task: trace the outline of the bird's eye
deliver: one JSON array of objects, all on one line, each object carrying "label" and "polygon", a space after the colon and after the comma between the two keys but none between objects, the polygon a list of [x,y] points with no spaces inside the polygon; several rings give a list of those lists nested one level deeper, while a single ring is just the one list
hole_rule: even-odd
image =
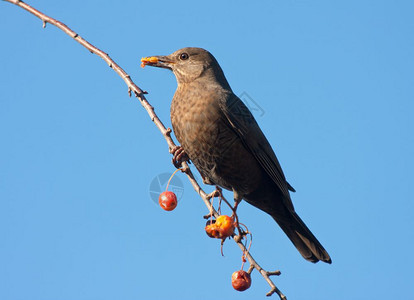
[{"label": "bird's eye", "polygon": [[186,53],[181,53],[179,57],[181,60],[187,60],[189,57],[190,56]]}]

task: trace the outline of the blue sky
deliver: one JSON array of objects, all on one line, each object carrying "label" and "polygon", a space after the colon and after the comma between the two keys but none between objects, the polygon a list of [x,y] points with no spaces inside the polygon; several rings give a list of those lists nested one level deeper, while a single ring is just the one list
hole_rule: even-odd
[{"label": "blue sky", "polygon": [[[166,70],[138,67],[141,56],[167,54],[186,46],[204,47],[216,56],[236,94],[247,93],[264,113],[255,113],[259,124],[273,146],[289,181],[296,189],[293,199],[297,211],[333,257],[333,265],[307,263],[301,257],[271,218],[245,203],[239,207],[239,216],[253,233],[252,253],[266,270],[280,269],[283,275],[275,279],[278,286],[290,299],[407,299],[412,293],[412,281],[414,236],[412,174],[414,165],[413,110],[414,25],[412,1],[266,1],[259,3],[250,1],[210,1],[205,3],[158,1],[45,1],[27,1],[40,10],[62,21],[116,60],[148,94],[148,99],[166,125],[170,126],[169,105],[176,86],[174,76]],[[176,211],[166,213],[150,198],[151,182],[161,174],[174,172],[167,145],[137,100],[128,98],[125,84],[100,58],[91,54],[62,32],[50,25],[43,29],[39,20],[16,6],[3,2],[0,6],[0,29],[2,40],[0,68],[0,299],[10,300],[175,299],[261,299],[269,289],[265,281],[255,271],[251,288],[242,294],[233,290],[230,283],[231,273],[240,268],[240,250],[231,242],[226,242],[222,258],[219,242],[206,237],[202,216],[208,212],[183,175],[177,174],[177,184],[182,196]]]}]

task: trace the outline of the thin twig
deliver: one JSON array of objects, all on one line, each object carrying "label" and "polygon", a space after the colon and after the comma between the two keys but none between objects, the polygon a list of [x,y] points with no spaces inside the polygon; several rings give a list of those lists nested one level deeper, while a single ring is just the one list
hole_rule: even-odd
[{"label": "thin twig", "polygon": [[[31,13],[42,20],[42,26],[45,27],[47,23],[54,25],[70,36],[92,53],[99,56],[123,79],[127,86],[129,95],[133,92],[147,112],[152,121],[153,121],[164,137],[170,149],[173,149],[176,145],[171,137],[171,128],[166,128],[162,122],[155,113],[154,109],[146,99],[144,95],[148,93],[142,90],[134,83],[130,77],[116,62],[111,59],[109,55],[91,44],[63,23],[42,13],[36,9],[22,1],[18,0],[3,0],[16,5]],[[233,239],[244,253],[246,253],[246,257],[250,264],[249,270],[250,272],[254,269],[258,270],[271,287],[271,290],[266,294],[270,297],[273,293],[277,293],[281,300],[286,300],[286,298],[280,290],[276,286],[270,278],[273,275],[280,275],[280,271],[270,272],[264,270],[253,257],[242,242],[240,237]],[[209,197],[200,186],[196,180],[187,163],[185,160],[182,164],[183,170],[186,174],[195,191],[199,194],[207,207],[215,217],[218,217],[218,213],[211,205]]]}]

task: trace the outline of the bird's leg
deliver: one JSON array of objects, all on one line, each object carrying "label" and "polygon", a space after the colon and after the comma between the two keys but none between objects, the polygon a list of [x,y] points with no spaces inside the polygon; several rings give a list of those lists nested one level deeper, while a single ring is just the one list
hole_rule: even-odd
[{"label": "bird's leg", "polygon": [[235,190],[233,188],[234,201],[234,205],[232,209],[233,210],[232,217],[235,221],[235,228],[236,226],[241,236],[244,231],[241,228],[239,224],[239,222],[237,212],[237,208],[243,197],[244,196],[240,194]]},{"label": "bird's leg", "polygon": [[187,154],[181,146],[174,146],[170,151],[173,155],[172,162],[177,169],[181,167],[182,162],[185,161],[189,162],[189,158]]},{"label": "bird's leg", "polygon": [[244,196],[240,194],[235,190],[233,189],[234,200],[233,213],[234,214],[236,214],[237,208],[243,197]]}]

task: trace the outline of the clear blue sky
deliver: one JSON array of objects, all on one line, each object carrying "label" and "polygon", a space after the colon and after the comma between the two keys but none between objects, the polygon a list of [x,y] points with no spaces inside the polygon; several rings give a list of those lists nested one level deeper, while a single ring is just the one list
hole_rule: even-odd
[{"label": "clear blue sky", "polygon": [[[198,46],[210,50],[220,63],[234,91],[238,94],[247,93],[265,113],[255,116],[276,151],[289,182],[297,189],[292,199],[298,212],[333,257],[333,265],[307,263],[299,254],[271,218],[245,203],[239,207],[239,216],[254,234],[252,253],[266,269],[280,269],[283,275],[275,281],[289,299],[408,299],[412,294],[412,281],[414,237],[413,199],[414,107],[414,26],[412,1],[261,1],[210,1],[202,4],[191,1],[60,1],[41,0],[27,2],[70,26],[82,36],[111,55],[132,77],[138,85],[149,92],[148,99],[166,125],[170,126],[169,107],[176,85],[174,76],[166,70],[138,67],[141,56],[170,53],[185,46]],[[42,29],[41,21],[16,6],[0,2],[0,143],[0,300],[213,299],[262,299],[269,288],[255,271],[252,287],[244,293],[235,292],[230,285],[230,275],[240,267],[240,250],[231,242],[225,243],[225,257],[221,257],[219,242],[208,238],[204,232],[206,208],[183,176],[178,174],[184,189],[178,208],[172,212],[165,212],[151,200],[150,184],[157,175],[174,171],[166,143],[137,100],[128,98],[126,86],[107,65],[53,26]]]}]

